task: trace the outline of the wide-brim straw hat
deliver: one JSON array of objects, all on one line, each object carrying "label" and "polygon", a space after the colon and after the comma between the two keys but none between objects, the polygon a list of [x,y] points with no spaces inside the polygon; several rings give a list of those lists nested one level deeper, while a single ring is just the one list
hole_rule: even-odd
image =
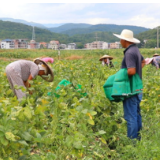
[{"label": "wide-brim straw hat", "polygon": [[148,64],[150,64],[153,59],[154,58],[146,58],[145,61],[146,66]]},{"label": "wide-brim straw hat", "polygon": [[103,56],[98,60],[101,61],[105,58],[107,58],[111,60],[113,59],[113,57],[108,55],[105,55]]},{"label": "wide-brim straw hat", "polygon": [[115,36],[121,39],[131,42],[136,43],[140,43],[140,41],[138,39],[134,38],[133,33],[131,30],[125,29],[121,32],[121,34],[120,35],[116,34],[112,34]]},{"label": "wide-brim straw hat", "polygon": [[42,75],[41,77],[45,80],[49,82],[52,82],[54,78],[54,75],[52,70],[48,64],[39,58],[35,58],[37,59],[34,59],[34,63],[38,64],[37,65],[41,62],[45,65],[46,65],[48,73],[47,71],[47,75]]},{"label": "wide-brim straw hat", "polygon": [[158,56],[160,55],[156,53],[153,55],[153,57]]}]

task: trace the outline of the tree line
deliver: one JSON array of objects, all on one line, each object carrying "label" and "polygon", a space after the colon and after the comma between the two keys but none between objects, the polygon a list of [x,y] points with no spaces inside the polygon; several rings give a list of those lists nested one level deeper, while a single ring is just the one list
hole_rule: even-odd
[{"label": "tree line", "polygon": [[[99,31],[94,32],[85,34],[77,34],[70,36],[66,34],[56,33],[50,31],[46,29],[43,29],[35,27],[35,39],[37,42],[41,42],[43,41],[48,43],[49,41],[54,40],[58,40],[61,44],[76,43],[78,48],[83,48],[85,43],[90,43],[96,40],[100,41],[104,41],[108,43],[119,41],[119,39],[114,36],[113,37],[113,32]],[[32,33],[33,27],[19,23],[11,22],[7,21],[0,21],[0,40],[7,39],[27,39],[29,42],[32,38]],[[139,45],[140,48],[152,48],[156,47],[157,43],[157,29],[151,29],[146,31],[135,35],[135,37],[139,39],[141,42]],[[144,40],[147,40],[146,44],[145,42],[144,44]],[[96,37],[97,34],[97,39]]]}]

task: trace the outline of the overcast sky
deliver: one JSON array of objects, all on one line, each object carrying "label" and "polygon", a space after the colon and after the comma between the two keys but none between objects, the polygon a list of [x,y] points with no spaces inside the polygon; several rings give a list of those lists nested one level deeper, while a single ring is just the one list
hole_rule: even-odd
[{"label": "overcast sky", "polygon": [[108,24],[127,25],[131,25],[140,26],[148,28],[154,28],[160,25],[160,3],[154,3],[154,0],[150,3],[128,3],[122,2],[124,3],[119,3],[115,1],[112,3],[104,2],[100,0],[97,2],[93,0],[91,1],[95,3],[84,2],[84,0],[78,1],[77,0],[75,4],[71,1],[64,1],[68,3],[64,3],[62,0],[57,1],[60,3],[51,3],[51,1],[31,0],[27,0],[28,3],[24,3],[18,2],[12,0],[8,6],[8,1],[4,2],[1,2],[0,9],[0,18],[7,18],[22,19],[30,22],[34,22],[44,24],[48,24],[71,23],[77,23],[100,24]]}]

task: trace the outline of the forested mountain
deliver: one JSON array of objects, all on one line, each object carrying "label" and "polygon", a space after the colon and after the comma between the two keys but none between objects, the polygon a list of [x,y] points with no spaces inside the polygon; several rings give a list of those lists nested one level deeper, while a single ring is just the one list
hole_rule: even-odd
[{"label": "forested mountain", "polygon": [[[0,40],[8,38],[13,39],[26,39],[30,40],[32,39],[32,35],[33,27],[19,23],[4,21],[0,21]],[[43,41],[48,42],[52,40],[53,40],[57,39],[63,43],[65,43],[67,40],[69,36],[61,34],[51,32],[46,29],[43,29],[35,27],[35,37],[37,42]]]},{"label": "forested mountain", "polygon": [[53,32],[60,33],[68,34],[67,31],[72,31],[72,29],[83,29],[88,28],[93,25],[82,23],[69,23],[62,25],[58,27],[50,28],[47,29]]},{"label": "forested mountain", "polygon": [[0,20],[5,21],[13,22],[25,24],[26,25],[33,26],[41,28],[48,28],[42,24],[37,23],[33,22],[30,22],[20,19],[6,18],[0,18]]},{"label": "forested mountain", "polygon": [[147,31],[140,33],[137,35],[138,38],[147,39],[145,40],[150,39],[157,39],[157,29],[155,28],[153,29],[151,29]]},{"label": "forested mountain", "polygon": [[[137,36],[138,39],[146,40],[146,43],[144,45],[145,48],[153,48],[157,47],[157,28],[155,28],[150,30],[149,30],[145,32],[139,33]],[[159,41],[159,47],[160,45],[160,40]],[[160,30],[159,32],[158,36],[160,34]],[[158,37],[160,38],[160,36]]]},{"label": "forested mountain", "polygon": [[59,33],[66,34],[71,36],[77,34],[86,34],[99,31],[106,32],[119,33],[124,29],[129,29],[131,30],[136,34],[149,30],[148,28],[141,27],[137,26],[123,25],[107,24],[102,24],[92,25],[80,23],[81,24],[76,24],[68,23],[70,24],[65,24],[61,26],[53,28],[49,28],[50,31]]},{"label": "forested mountain", "polygon": [[[87,27],[82,29],[88,29],[89,27],[92,32],[84,34],[79,34],[82,32],[77,32],[77,34],[70,36],[66,34],[55,33],[50,31],[49,30],[35,27],[35,38],[37,42],[39,42],[43,41],[48,42],[52,40],[59,40],[61,44],[62,43],[66,43],[64,44],[71,43],[77,43],[78,46],[82,48],[85,43],[90,43],[96,40],[101,41],[105,41],[109,43],[112,42],[119,41],[119,39],[114,36],[113,37],[113,33],[117,33],[120,34],[120,33],[124,28],[133,30],[135,33],[139,33],[140,34],[135,34],[135,37],[141,40],[142,43],[144,39],[152,40],[156,41],[157,31],[156,29],[147,29],[142,27],[132,26],[106,25],[106,26],[110,31],[105,31],[105,29],[105,25],[99,25],[89,26],[86,24],[81,24],[81,27]],[[32,35],[33,27],[20,23],[11,22],[5,21],[0,21],[0,40],[7,39],[5,38],[14,39],[28,39],[29,42],[32,38]],[[99,26],[100,30],[104,30],[104,31],[97,31]],[[143,31],[143,30],[148,30],[144,32]],[[72,25],[75,26],[76,28],[76,25]],[[71,30],[74,31],[74,29]]]}]

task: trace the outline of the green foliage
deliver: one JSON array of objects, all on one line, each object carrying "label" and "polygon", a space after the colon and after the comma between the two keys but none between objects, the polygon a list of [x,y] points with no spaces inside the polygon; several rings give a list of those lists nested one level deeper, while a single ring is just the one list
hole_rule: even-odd
[{"label": "green foliage", "polygon": [[135,26],[123,25],[107,24],[102,24],[92,25],[86,24],[80,23],[82,24],[77,24],[67,23],[69,24],[65,24],[61,26],[53,28],[48,29],[53,32],[65,34],[72,36],[78,34],[86,34],[99,31],[102,32],[107,32],[118,33],[118,34],[124,29],[128,29],[132,30],[135,34],[137,34],[141,32],[144,32],[148,30],[147,28]]},{"label": "green foliage", "polygon": [[[143,129],[141,132],[141,141],[134,142],[129,140],[126,135],[126,123],[123,117],[123,110],[122,103],[111,103],[105,96],[103,86],[108,76],[114,74],[120,69],[123,53],[122,49],[107,50],[73,51],[62,51],[60,60],[57,59],[57,51],[43,50],[19,50],[3,50],[0,53],[1,58],[7,57],[8,53],[12,53],[10,59],[1,60],[0,69],[0,119],[0,158],[6,160],[50,160],[65,159],[70,160],[74,159],[91,160],[100,159],[104,160],[109,159],[115,160],[142,159],[159,159],[160,155],[159,151],[160,135],[159,127],[160,125],[160,119],[159,115],[160,111],[159,103],[160,91],[160,72],[150,65],[143,67],[143,85],[144,83],[143,99],[141,103],[141,111],[143,123]],[[19,102],[13,94],[8,83],[5,73],[5,66],[11,62],[17,53],[21,53],[18,58],[20,59],[45,55],[55,57],[55,62],[51,66],[54,72],[54,81],[49,83],[38,76],[32,82],[33,94]],[[108,54],[114,56],[113,62],[116,68],[110,68],[102,66],[99,59],[103,54]],[[141,52],[144,57],[151,57],[155,52],[160,53],[160,50],[140,49]],[[71,85],[63,86],[60,90],[56,90],[57,85],[63,78],[73,83]],[[68,60],[66,58],[75,55],[83,58],[81,59]],[[81,83],[81,92],[78,92],[74,88]],[[61,96],[57,98],[54,94],[48,95],[49,92],[56,93]],[[80,93],[88,93],[85,96]]]},{"label": "green foliage", "polygon": [[[7,21],[9,22],[0,21],[0,39],[2,40],[7,38],[14,39],[27,39],[29,42],[32,38],[32,32],[33,28],[30,26],[19,23],[11,22]],[[50,32],[49,30],[45,29],[43,29],[35,27],[36,41],[39,42],[43,41],[48,42],[52,40],[58,40],[62,43],[67,43],[68,36],[61,34]]]},{"label": "green foliage", "polygon": [[[81,24],[66,24],[59,27],[49,29],[49,30],[36,27],[35,28],[36,40],[37,42],[41,42],[43,41],[48,42],[52,40],[56,40],[60,41],[60,43],[68,44],[69,43],[77,43],[78,48],[84,48],[84,44],[86,43],[90,43],[94,41],[95,41],[95,33],[97,33],[98,39],[100,41],[105,41],[109,43],[112,42],[119,41],[119,39],[114,36],[113,33],[117,33],[120,34],[120,33],[124,28],[133,30],[134,34],[139,34],[135,36],[138,36],[142,41],[145,39],[149,39],[145,36],[150,30],[152,33],[152,30],[146,29],[148,28],[133,26],[121,25],[101,24],[97,25]],[[0,19],[0,39],[2,40],[7,38],[14,39],[27,39],[29,42],[32,38],[32,32],[33,28],[30,26],[19,23],[12,22],[6,21],[1,21]],[[154,36],[156,32],[154,30]],[[143,32],[142,34],[140,33]],[[154,38],[155,40],[155,35]]]}]

